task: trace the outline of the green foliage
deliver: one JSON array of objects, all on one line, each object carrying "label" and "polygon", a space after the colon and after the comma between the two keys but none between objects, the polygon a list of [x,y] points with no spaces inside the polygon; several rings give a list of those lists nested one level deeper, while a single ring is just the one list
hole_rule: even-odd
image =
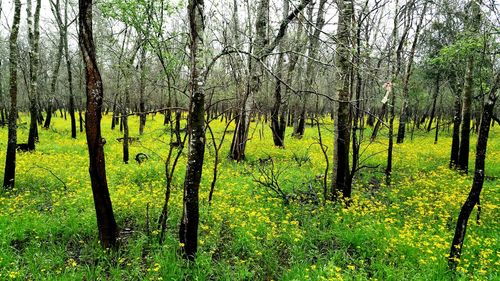
[{"label": "green foliage", "polygon": [[[182,62],[177,58],[181,57],[172,50],[172,43],[164,37],[168,28],[169,17],[175,13],[183,9],[184,1],[178,1],[132,0],[105,0],[99,3],[99,8],[105,18],[117,20],[134,29],[143,43],[141,47],[152,52],[161,57],[165,63],[165,71],[172,72]],[[168,35],[169,39],[182,35],[178,32],[173,32]]]},{"label": "green foliage", "polygon": [[444,47],[439,51],[439,55],[435,58],[431,60],[431,64],[440,64],[445,65],[451,63],[455,63],[458,61],[464,61],[468,56],[473,55],[479,52],[483,48],[484,44],[484,38],[481,36],[465,36],[454,43],[450,45]]},{"label": "green foliage", "polygon": [[176,4],[169,1],[164,1],[138,0],[104,0],[99,3],[99,8],[105,17],[113,18],[135,28],[139,31],[144,32],[151,30],[157,32],[161,30],[164,19],[163,18],[159,19],[155,17],[156,13],[167,16],[171,14],[178,9],[182,8],[182,1],[180,1]]}]

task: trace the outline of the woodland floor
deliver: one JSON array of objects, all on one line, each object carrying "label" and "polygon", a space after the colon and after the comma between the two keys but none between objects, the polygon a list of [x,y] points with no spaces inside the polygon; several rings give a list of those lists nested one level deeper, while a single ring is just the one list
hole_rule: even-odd
[{"label": "woodland floor", "polygon": [[[232,135],[228,133],[222,150],[219,177],[212,205],[207,203],[214,159],[212,141],[208,138],[200,199],[199,249],[196,264],[190,265],[178,257],[177,231],[181,213],[182,185],[185,169],[185,153],[179,164],[174,179],[166,239],[163,245],[159,245],[156,224],[165,193],[164,160],[168,152],[169,134],[162,124],[163,116],[148,117],[145,133],[131,148],[131,159],[139,152],[149,154],[149,160],[140,165],[132,160],[130,164],[123,164],[119,130],[110,131],[110,115],[103,118],[103,135],[107,141],[105,147],[107,175],[115,215],[122,232],[122,243],[118,251],[107,254],[98,244],[96,223],[88,172],[88,158],[84,134],[79,133],[76,140],[70,139],[69,122],[57,116],[50,130],[40,130],[40,142],[35,153],[18,153],[16,189],[0,195],[0,280],[343,280],[445,280],[456,279],[500,280],[500,126],[493,126],[488,147],[485,183],[481,199],[482,208],[480,225],[476,221],[476,210],[471,217],[457,277],[447,271],[447,256],[459,210],[471,186],[472,176],[463,176],[447,168],[451,142],[450,131],[441,131],[438,144],[434,144],[434,132],[415,131],[412,141],[408,132],[406,143],[394,147],[394,184],[388,188],[382,182],[386,156],[387,131],[383,129],[376,143],[362,145],[364,165],[380,167],[362,170],[356,179],[351,206],[347,209],[331,203],[323,204],[321,175],[325,168],[325,161],[317,141],[317,129],[307,127],[305,137],[299,140],[290,137],[291,128],[287,128],[286,149],[273,147],[269,125],[253,123],[255,129],[247,149],[247,161],[239,164],[226,159]],[[284,191],[302,195],[300,200],[293,200],[288,204],[269,194],[265,188],[254,182],[254,177],[259,178],[259,159],[272,157],[276,169],[282,172],[279,182]],[[331,153],[333,141],[331,120],[325,117],[322,128],[323,138]],[[7,134],[7,128],[0,128],[0,164],[3,171]],[[131,136],[138,136],[138,117],[131,117]],[[28,127],[21,124],[18,135],[21,142],[27,139]],[[470,168],[474,165],[476,135],[472,135]],[[224,123],[214,122],[212,126],[218,138],[224,129]],[[23,114],[21,122],[29,121]]]}]

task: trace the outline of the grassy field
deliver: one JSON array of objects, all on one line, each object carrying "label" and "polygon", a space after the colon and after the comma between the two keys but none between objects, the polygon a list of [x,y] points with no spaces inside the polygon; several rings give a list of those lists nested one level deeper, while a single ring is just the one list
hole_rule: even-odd
[{"label": "grassy field", "polygon": [[[133,161],[128,165],[122,163],[121,144],[115,139],[121,136],[118,130],[110,131],[110,116],[106,116],[103,121],[108,182],[116,218],[123,233],[119,250],[108,254],[98,245],[96,222],[88,172],[88,158],[84,133],[75,140],[70,138],[69,122],[55,116],[52,129],[40,131],[40,142],[35,153],[18,153],[16,189],[0,195],[0,280],[330,280],[449,280],[453,278],[464,280],[500,280],[500,127],[492,128],[487,158],[486,175],[497,178],[486,181],[481,199],[482,208],[480,225],[475,222],[475,210],[470,220],[461,262],[456,277],[447,271],[447,257],[459,210],[471,186],[472,178],[447,169],[451,140],[449,131],[441,132],[438,144],[434,144],[434,133],[415,132],[414,138],[394,147],[394,186],[376,185],[377,180],[383,182],[386,154],[386,130],[382,131],[377,143],[362,146],[364,164],[380,167],[362,170],[355,183],[352,205],[348,208],[322,201],[321,177],[325,168],[325,162],[317,141],[317,128],[307,128],[305,138],[298,140],[287,136],[285,150],[273,147],[269,125],[258,124],[248,145],[246,162],[239,164],[226,159],[231,137],[227,136],[221,155],[219,177],[212,205],[208,204],[207,199],[212,176],[214,154],[211,141],[207,142],[200,200],[199,251],[196,264],[190,266],[178,256],[179,245],[177,232],[181,213],[182,186],[185,169],[185,157],[181,158],[174,180],[166,242],[159,246],[156,224],[165,193],[164,160],[168,151],[168,134],[159,114],[153,120],[149,116],[144,136],[131,146],[131,157],[142,151],[149,155],[149,160],[140,165]],[[298,194],[312,189],[321,200],[318,205],[313,195],[285,204],[253,180],[259,177],[257,160],[273,157],[276,168],[281,171],[280,184],[284,190]],[[0,128],[0,163],[3,172],[8,129]],[[322,126],[323,138],[331,153],[333,143],[332,124]],[[27,139],[28,127],[24,125],[19,128],[19,143]],[[131,136],[138,136],[138,118],[131,119]],[[225,124],[215,122],[212,126],[219,138]],[[471,170],[473,166],[476,135],[472,135]]]}]

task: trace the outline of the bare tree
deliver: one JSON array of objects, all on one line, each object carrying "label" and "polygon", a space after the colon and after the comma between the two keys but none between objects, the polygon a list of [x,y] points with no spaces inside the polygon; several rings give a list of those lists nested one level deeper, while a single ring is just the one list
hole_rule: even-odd
[{"label": "bare tree", "polygon": [[37,0],[34,14],[32,14],[32,0],[27,0],[27,20],[28,28],[29,52],[29,78],[30,84],[29,88],[30,110],[30,126],[28,138],[28,150],[35,150],[35,143],[38,139],[37,117],[39,113],[38,108],[38,83],[39,61],[39,39],[40,35],[39,30],[40,13],[41,5],[41,0]]},{"label": "bare tree", "polygon": [[64,24],[58,28],[63,29],[64,35],[64,50],[66,62],[68,85],[69,101],[68,106],[69,104],[69,110],[71,125],[71,137],[76,139],[76,129],[75,106],[75,100],[73,88],[73,79],[71,59],[69,51],[68,42],[68,24],[69,26],[68,17],[68,0],[65,0],[64,19]]},{"label": "bare tree", "polygon": [[267,34],[269,22],[269,0],[260,0],[258,4],[257,17],[255,21],[255,28],[256,34],[251,58],[249,63],[251,76],[250,81],[243,99],[241,103],[231,147],[230,157],[234,160],[240,161],[245,159],[245,150],[248,139],[248,135],[250,124],[250,119],[252,114],[254,103],[254,99],[260,91],[264,69],[262,66],[263,61],[277,46],[284,36],[290,22],[297,17],[300,13],[312,0],[302,0],[300,4],[288,15],[282,20],[277,35],[271,40],[268,39]]},{"label": "bare tree", "polygon": [[[395,9],[394,24],[392,38],[391,54],[389,55],[391,64],[390,76],[391,81],[384,85],[388,94],[385,96],[390,98],[389,109],[389,126],[387,158],[387,165],[385,171],[387,185],[391,185],[393,154],[394,132],[395,108],[395,104],[396,96],[393,83],[399,76],[401,72],[402,60],[403,53],[405,42],[406,42],[411,25],[412,15],[414,11],[412,8],[414,1],[408,2],[400,8],[399,3],[397,0]],[[403,31],[400,38],[399,35],[400,13],[402,13]]]},{"label": "bare tree", "polygon": [[427,9],[428,2],[425,0],[422,11],[420,15],[419,21],[417,25],[412,43],[407,60],[406,65],[405,73],[403,79],[403,93],[401,111],[399,122],[397,139],[397,143],[404,143],[406,123],[408,122],[408,118],[409,112],[408,113],[409,97],[409,84],[410,78],[412,74],[412,68],[416,49],[420,33],[426,13]]},{"label": "bare tree", "polygon": [[205,24],[204,21],[204,0],[189,0],[188,11],[190,38],[190,68],[191,72],[190,79],[190,92],[191,96],[188,123],[188,156],[184,186],[183,207],[183,213],[179,230],[179,237],[182,248],[183,257],[189,260],[194,260],[197,252],[198,240],[199,208],[198,195],[202,173],[205,145],[205,110],[204,103],[205,99],[204,86],[205,82],[204,75],[204,67],[203,54],[205,42],[203,40]]},{"label": "bare tree", "polygon": [[60,28],[63,26],[62,19],[60,11],[60,0],[55,1],[51,0],[50,2],[51,8],[52,13],[59,27],[59,42],[58,40],[57,54],[55,60],[54,68],[51,75],[50,90],[48,97],[47,104],[47,108],[45,121],[43,127],[47,129],[50,127],[51,119],[52,119],[53,105],[56,94],[57,80],[59,73],[64,47],[64,30]]},{"label": "bare tree", "polygon": [[338,27],[337,34],[337,55],[336,64],[338,68],[336,89],[338,100],[338,104],[336,112],[335,125],[334,159],[333,164],[332,191],[332,198],[336,198],[337,194],[342,193],[343,198],[349,198],[351,194],[349,163],[350,118],[349,120],[350,110],[350,70],[350,52],[351,32],[353,12],[353,0],[340,0],[337,2],[339,13]]},{"label": "bare tree", "polygon": [[[308,59],[306,65],[306,84],[307,90],[301,95],[302,104],[298,118],[297,126],[294,131],[294,135],[297,137],[303,137],[305,130],[305,126],[307,115],[306,116],[307,106],[307,100],[310,95],[309,93],[314,91],[314,86],[316,75],[316,62],[314,61],[317,57],[320,39],[320,35],[322,34],[322,30],[325,24],[325,8],[326,0],[320,0],[319,3],[316,21],[315,23],[309,23],[315,25],[311,27],[309,36],[309,40],[307,50]],[[312,18],[312,7],[310,7],[310,14],[310,18]]]}]

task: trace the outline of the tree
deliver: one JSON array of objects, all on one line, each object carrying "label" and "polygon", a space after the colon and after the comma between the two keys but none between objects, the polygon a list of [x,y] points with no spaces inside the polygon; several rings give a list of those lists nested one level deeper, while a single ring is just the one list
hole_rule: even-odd
[{"label": "tree", "polygon": [[337,55],[336,64],[338,68],[336,89],[338,100],[338,106],[336,111],[335,126],[334,160],[333,164],[332,197],[334,198],[341,191],[344,198],[350,198],[351,194],[349,163],[350,118],[349,120],[350,110],[350,102],[349,97],[351,84],[350,83],[350,52],[351,32],[353,12],[353,0],[341,0],[337,2],[339,13],[337,36]]},{"label": "tree", "polygon": [[245,151],[248,140],[248,135],[254,100],[261,88],[263,72],[264,70],[262,66],[263,61],[278,45],[284,36],[290,22],[298,16],[301,12],[312,0],[302,0],[300,4],[288,15],[281,21],[279,30],[274,39],[270,40],[267,37],[269,21],[269,0],[260,0],[258,6],[257,13],[257,17],[255,21],[255,37],[252,54],[249,64],[251,75],[249,85],[241,102],[235,130],[233,137],[230,154],[230,158],[237,161],[245,160]]},{"label": "tree", "polygon": [[[53,105],[54,98],[55,100],[56,92],[57,80],[61,63],[63,53],[64,43],[64,38],[65,34],[63,29],[59,28],[59,38],[56,59],[55,57],[55,62],[54,69],[52,70],[50,86],[50,91],[47,103],[47,108],[45,121],[43,127],[47,129],[50,127],[52,117]],[[52,14],[53,14],[58,25],[60,27],[63,25],[60,13],[60,0],[55,1],[51,0],[50,2]]]},{"label": "tree", "polygon": [[419,21],[417,25],[407,61],[405,72],[403,79],[403,98],[399,123],[397,138],[397,143],[403,143],[405,136],[405,130],[406,124],[408,120],[409,90],[409,83],[412,72],[412,67],[415,53],[420,33],[427,9],[427,1],[425,1],[420,17]]},{"label": "tree", "polygon": [[71,59],[68,46],[68,0],[65,1],[64,18],[64,24],[58,27],[63,30],[64,35],[63,39],[64,41],[64,52],[66,61],[66,65],[68,81],[69,103],[68,102],[69,107],[69,111],[71,123],[71,137],[75,139],[76,137],[76,129],[75,106],[75,100],[73,88],[73,80],[72,82],[73,77],[72,70]]},{"label": "tree", "polygon": [[179,230],[179,237],[182,248],[183,257],[189,260],[194,260],[197,251],[198,237],[199,209],[198,196],[202,173],[205,145],[205,107],[204,103],[205,99],[204,87],[205,81],[204,75],[203,46],[205,42],[203,40],[205,24],[204,21],[204,0],[189,0],[188,8],[188,14],[190,37],[189,50],[190,48],[190,89],[191,95],[188,122],[188,155],[185,179],[184,184],[183,209],[183,213]]},{"label": "tree", "polygon": [[[319,3],[316,21],[311,29],[309,37],[308,54],[309,59],[307,60],[306,67],[306,83],[309,92],[314,92],[313,86],[315,81],[314,81],[316,74],[316,68],[314,60],[317,56],[321,33],[325,23],[324,17],[326,0],[320,0]],[[296,127],[294,133],[295,136],[302,137],[305,131],[306,113],[307,100],[308,94],[305,93],[301,96],[302,100],[302,106],[300,110],[299,119]]]},{"label": "tree", "polygon": [[450,269],[455,270],[460,259],[465,237],[469,217],[476,204],[478,204],[484,181],[485,175],[485,163],[487,146],[490,127],[494,112],[494,107],[499,95],[498,95],[497,91],[500,84],[500,73],[498,71],[494,80],[489,94],[484,105],[476,149],[475,169],[473,183],[471,189],[467,198],[461,209],[457,222],[454,237],[452,243],[448,260]]},{"label": "tree", "polygon": [[[284,147],[284,140],[286,127],[286,123],[285,112],[282,107],[283,107],[283,100],[282,93],[283,87],[281,82],[283,78],[283,64],[284,66],[283,41],[279,45],[280,54],[279,54],[278,58],[275,89],[274,94],[274,104],[272,108],[271,115],[271,127],[274,144],[279,147]],[[289,12],[289,5],[288,0],[283,0],[283,13],[285,18]]]},{"label": "tree", "polygon": [[35,150],[35,143],[38,139],[37,117],[39,113],[38,108],[38,83],[39,61],[39,39],[40,35],[39,30],[40,13],[41,5],[41,0],[37,0],[37,4],[33,15],[31,9],[32,5],[31,0],[28,0],[27,5],[27,16],[29,48],[29,76],[30,84],[29,89],[30,111],[30,126],[28,140],[28,150]]},{"label": "tree", "polygon": [[146,72],[145,74],[146,62],[146,50],[143,45],[140,52],[139,65],[140,70],[139,87],[139,109],[140,119],[139,134],[142,135],[144,131],[144,129],[146,122],[146,115],[144,112],[146,111],[145,104],[145,80]]},{"label": "tree", "polygon": [[98,68],[92,28],[92,0],[79,0],[79,43],[85,67],[87,103],[86,101],[85,124],[87,142],[89,153],[89,170],[99,233],[101,244],[105,248],[112,248],[116,247],[117,227],[114,216],[107,183],[105,167],[104,144],[101,134],[101,125],[103,98],[103,88],[102,79]]},{"label": "tree", "polygon": [[[474,54],[472,51],[467,58],[467,62],[463,92],[461,127],[460,146],[459,145],[458,163],[457,168],[466,173],[468,172],[469,151],[470,143],[470,126],[472,106],[472,101],[474,77]],[[479,31],[481,15],[480,7],[477,0],[472,0],[470,3],[471,17],[468,21],[468,32],[474,34]]]},{"label": "tree", "polygon": [[[386,180],[386,184],[390,186],[391,182],[393,153],[393,141],[395,110],[395,100],[396,96],[394,90],[394,82],[399,76],[401,71],[402,59],[404,45],[408,36],[408,33],[411,26],[411,16],[414,11],[415,10],[410,8],[414,5],[414,1],[411,1],[405,4],[400,11],[399,2],[396,0],[393,32],[392,37],[392,48],[390,56],[391,68],[391,81],[385,84],[384,87],[387,92],[386,97],[390,97],[389,112],[389,123],[387,165],[385,170]],[[399,28],[398,28],[400,20],[399,13],[403,13],[403,31],[400,39],[398,34]],[[395,61],[393,58],[395,56]],[[394,53],[395,48],[395,54]]]},{"label": "tree", "polygon": [[9,82],[10,92],[10,110],[8,118],[8,143],[6,153],[6,157],[4,179],[3,186],[7,189],[13,188],[15,184],[16,155],[17,135],[17,116],[18,112],[17,107],[17,92],[18,88],[17,81],[17,74],[18,56],[17,41],[19,29],[21,4],[20,0],[17,0],[13,3],[15,4],[14,13],[14,17],[11,31],[9,39],[9,59],[10,63],[9,68],[10,78]]}]

